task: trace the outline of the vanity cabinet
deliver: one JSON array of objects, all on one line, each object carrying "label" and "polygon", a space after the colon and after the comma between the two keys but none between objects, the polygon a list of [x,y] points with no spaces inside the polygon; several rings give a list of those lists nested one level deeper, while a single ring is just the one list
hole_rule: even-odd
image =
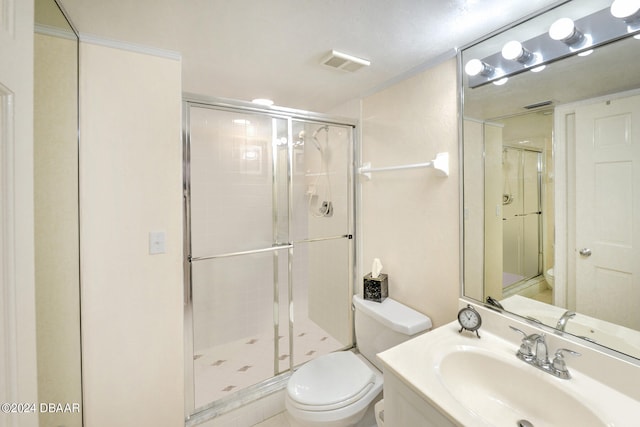
[{"label": "vanity cabinet", "polygon": [[384,369],[384,417],[385,427],[413,426],[430,427],[451,427],[460,426],[437,410],[428,400],[422,397],[395,374],[387,369]]}]

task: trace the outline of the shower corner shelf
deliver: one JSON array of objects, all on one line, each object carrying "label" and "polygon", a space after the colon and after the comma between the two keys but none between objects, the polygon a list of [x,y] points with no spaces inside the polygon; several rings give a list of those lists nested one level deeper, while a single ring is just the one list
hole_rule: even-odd
[{"label": "shower corner shelf", "polygon": [[384,167],[376,168],[372,168],[370,162],[365,163],[358,169],[358,173],[364,176],[367,180],[371,180],[371,173],[374,172],[385,171],[400,170],[420,168],[428,168],[426,167],[434,168],[441,177],[449,177],[449,153],[447,152],[437,154],[435,159],[429,162],[405,165]]}]

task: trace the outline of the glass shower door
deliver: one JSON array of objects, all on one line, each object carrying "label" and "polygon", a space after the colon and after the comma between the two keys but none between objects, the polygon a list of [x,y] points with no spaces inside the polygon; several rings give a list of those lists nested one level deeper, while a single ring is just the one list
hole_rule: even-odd
[{"label": "glass shower door", "polygon": [[541,153],[516,148],[506,147],[503,151],[503,175],[504,181],[503,192],[503,288],[536,276],[541,272]]},{"label": "glass shower door", "polygon": [[353,135],[351,127],[298,120],[293,120],[292,174],[293,172],[291,235],[295,255],[293,259],[292,314],[294,321],[292,326],[294,365],[301,364],[320,355],[352,345],[351,274],[353,262],[351,233],[352,203],[351,173],[352,169]]},{"label": "glass shower door", "polygon": [[208,410],[226,409],[241,396],[258,395],[278,381],[286,380],[285,372],[320,355],[349,347],[353,345],[351,299],[353,284],[353,126],[321,122],[268,112],[187,102],[185,106],[185,172],[187,263],[185,319],[187,347],[187,417]]},{"label": "glass shower door", "polygon": [[280,371],[279,348],[281,337],[288,334],[288,324],[284,325],[284,335],[280,330],[279,319],[281,289],[287,289],[289,280],[288,191],[287,130],[288,124],[286,119],[244,112],[218,110],[205,107],[191,106],[189,110],[190,135],[188,147],[190,210],[191,295],[192,299],[194,406],[199,408],[242,389],[272,377]]}]

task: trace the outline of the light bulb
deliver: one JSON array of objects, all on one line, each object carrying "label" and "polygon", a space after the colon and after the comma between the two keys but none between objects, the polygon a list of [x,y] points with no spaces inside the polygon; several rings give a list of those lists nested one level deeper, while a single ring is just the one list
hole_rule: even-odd
[{"label": "light bulb", "polygon": [[508,82],[508,78],[506,77],[503,78],[495,81],[492,83],[497,86],[501,86]]},{"label": "light bulb", "polygon": [[516,41],[508,41],[503,47],[502,51],[502,55],[505,59],[510,60],[514,60],[519,62],[524,63],[528,62],[532,57],[532,53],[524,48],[520,42]]},{"label": "light bulb", "polygon": [[610,7],[610,11],[612,15],[616,18],[623,19],[631,17],[636,14],[640,11],[640,0],[615,0]]},{"label": "light bulb", "polygon": [[489,65],[478,59],[470,59],[465,66],[465,73],[470,76],[476,76],[480,74],[485,75],[489,75],[493,72],[493,68]]},{"label": "light bulb", "polygon": [[530,71],[535,73],[543,71],[546,67],[546,65],[540,65],[542,66],[535,67],[530,69]]},{"label": "light bulb", "polygon": [[549,36],[554,40],[561,41],[568,45],[579,43],[583,38],[583,34],[576,28],[573,20],[569,18],[560,18],[554,22],[551,26],[549,30]]},{"label": "light bulb", "polygon": [[579,56],[583,57],[588,56],[594,52],[593,48],[588,50],[584,51],[577,54]]}]

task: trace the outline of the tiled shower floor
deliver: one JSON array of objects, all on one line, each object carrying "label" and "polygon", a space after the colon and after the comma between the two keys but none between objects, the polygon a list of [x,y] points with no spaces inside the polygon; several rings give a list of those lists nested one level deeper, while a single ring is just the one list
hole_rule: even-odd
[{"label": "tiled shower floor", "polygon": [[[238,341],[199,351],[194,354],[195,400],[196,408],[206,405],[215,400],[225,397],[246,387],[272,377],[274,369],[274,338],[272,334],[265,334],[260,336],[248,337]],[[310,320],[296,323],[294,334],[294,362],[296,366],[321,355],[343,348],[342,344]],[[288,336],[280,336],[279,341],[280,348],[278,365],[282,373],[290,367]]]}]

